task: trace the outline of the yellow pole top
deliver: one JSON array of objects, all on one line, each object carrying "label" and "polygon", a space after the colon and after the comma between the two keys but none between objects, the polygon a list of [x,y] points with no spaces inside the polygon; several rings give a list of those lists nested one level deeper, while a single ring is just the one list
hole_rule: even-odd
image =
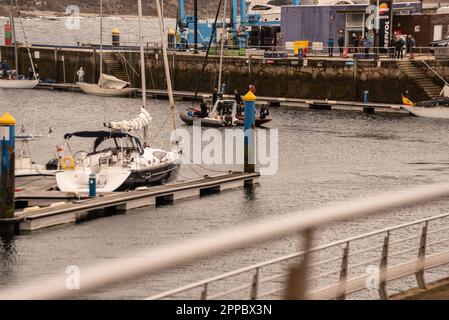
[{"label": "yellow pole top", "polygon": [[113,34],[120,34],[120,30],[117,28],[113,28],[112,31]]},{"label": "yellow pole top", "polygon": [[256,101],[257,98],[253,92],[249,91],[243,98],[243,100],[249,102]]},{"label": "yellow pole top", "polygon": [[16,124],[16,119],[8,112],[7,112],[1,117],[0,118],[0,126],[12,126]]}]

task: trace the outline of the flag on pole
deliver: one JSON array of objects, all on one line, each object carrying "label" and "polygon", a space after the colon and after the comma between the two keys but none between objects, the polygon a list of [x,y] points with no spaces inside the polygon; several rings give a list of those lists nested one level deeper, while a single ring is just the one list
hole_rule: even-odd
[{"label": "flag on pole", "polygon": [[415,105],[415,103],[411,101],[411,100],[404,96],[402,96],[402,99],[403,105],[414,107]]}]

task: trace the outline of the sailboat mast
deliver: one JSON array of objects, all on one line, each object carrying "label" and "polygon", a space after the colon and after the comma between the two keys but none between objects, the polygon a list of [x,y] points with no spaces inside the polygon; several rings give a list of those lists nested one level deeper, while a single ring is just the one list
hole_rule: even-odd
[{"label": "sailboat mast", "polygon": [[[220,57],[219,74],[218,85],[217,89],[220,91],[221,90],[222,80],[222,68],[223,64],[224,46],[225,41],[224,37],[226,36],[226,16],[227,4],[227,0],[224,0],[224,10],[222,27],[223,27],[221,43]],[[244,1],[246,0],[242,0]]]},{"label": "sailboat mast", "polygon": [[14,42],[15,62],[15,68],[16,76],[20,75],[19,74],[19,70],[18,51],[18,45],[16,35],[15,25],[14,12],[14,4],[13,0],[10,1],[11,5],[10,16],[12,33],[12,37]]},{"label": "sailboat mast", "polygon": [[163,53],[164,66],[167,84],[167,88],[168,92],[170,109],[171,109],[173,118],[173,126],[176,130],[176,122],[175,109],[173,93],[171,78],[168,59],[167,50],[167,45],[166,40],[164,34],[164,25],[161,7],[159,0],[156,0],[158,16],[159,17],[160,35]]},{"label": "sailboat mast", "polygon": [[143,106],[144,108],[146,105],[146,86],[145,65],[144,53],[143,36],[143,28],[142,21],[143,17],[142,8],[142,1],[138,0],[138,5],[139,27],[139,31],[140,55],[141,77],[142,96],[142,100]]},{"label": "sailboat mast", "polygon": [[103,0],[100,0],[100,77],[103,72]]}]

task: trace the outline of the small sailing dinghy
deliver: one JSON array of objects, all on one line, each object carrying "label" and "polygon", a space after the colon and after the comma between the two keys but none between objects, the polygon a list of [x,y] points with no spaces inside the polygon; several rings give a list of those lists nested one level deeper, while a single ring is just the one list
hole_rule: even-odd
[{"label": "small sailing dinghy", "polygon": [[420,102],[415,104],[412,101],[405,97],[403,97],[403,103],[402,108],[412,114],[419,117],[432,118],[449,119],[449,98],[445,97],[435,99],[427,101]]},{"label": "small sailing dinghy", "polygon": [[77,86],[85,93],[92,95],[103,96],[128,96],[137,90],[136,89],[127,87],[129,83],[110,75],[101,74],[98,84],[91,84],[83,82],[76,82]]},{"label": "small sailing dinghy", "polygon": [[100,0],[100,75],[99,80],[97,84],[91,84],[83,82],[76,82],[77,86],[86,94],[108,97],[128,96],[137,90],[129,87],[129,83],[118,78],[114,76],[105,74],[103,72],[103,0]]},{"label": "small sailing dinghy", "polygon": [[0,79],[0,88],[7,89],[33,89],[39,84],[39,80],[34,80],[24,79],[20,80],[14,79],[8,80],[10,79]]},{"label": "small sailing dinghy", "polygon": [[80,150],[72,155],[65,156],[60,160],[63,171],[56,174],[56,180],[59,189],[64,192],[89,192],[89,177],[94,174],[97,185],[97,191],[101,193],[130,190],[140,187],[166,183],[175,179],[180,166],[180,155],[176,147],[169,151],[147,147],[141,139],[127,132],[130,131],[144,129],[149,123],[151,118],[148,112],[142,107],[141,114],[135,119],[130,121],[112,122],[105,126],[110,130],[73,132],[65,135],[66,144],[74,137],[93,139],[92,145],[89,151]]}]

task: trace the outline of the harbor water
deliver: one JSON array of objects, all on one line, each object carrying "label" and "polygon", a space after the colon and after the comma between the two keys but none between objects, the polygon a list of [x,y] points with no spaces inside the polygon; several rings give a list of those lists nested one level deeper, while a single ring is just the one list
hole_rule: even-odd
[{"label": "harbor water", "polygon": [[[0,288],[15,285],[25,285],[40,277],[62,273],[69,264],[84,268],[93,264],[107,262],[163,245],[180,243],[192,238],[214,234],[218,230],[235,227],[252,221],[323,206],[335,202],[374,195],[387,190],[399,190],[423,184],[446,181],[449,170],[448,121],[417,118],[400,115],[367,114],[341,111],[307,111],[291,108],[271,108],[273,120],[267,127],[279,129],[279,169],[276,175],[262,177],[259,184],[251,191],[240,190],[230,191],[200,199],[187,200],[168,207],[139,209],[124,215],[105,218],[74,225],[63,226],[19,236],[10,241],[3,240],[0,250]],[[62,143],[64,132],[81,130],[100,130],[104,121],[128,119],[138,112],[140,101],[136,99],[95,97],[77,93],[68,93],[39,90],[15,91],[1,90],[0,95],[0,113],[10,111],[18,120],[17,130],[22,129],[27,133],[41,134],[45,136],[31,144],[31,153],[35,162],[44,163],[53,155],[56,145]],[[207,259],[199,265],[194,264],[162,276],[153,276],[146,280],[123,284],[113,289],[94,293],[93,297],[115,297],[140,298],[200,279],[300,250],[296,238],[287,238],[250,249]],[[435,205],[416,208],[368,219],[349,221],[337,227],[333,226],[323,228],[314,240],[321,244],[445,212],[448,206],[444,201]],[[148,108],[154,119],[149,132],[155,144],[168,143],[170,128],[167,101],[150,100]],[[214,175],[223,170],[242,169],[237,166],[195,166],[183,165],[180,179],[197,178],[202,174]],[[184,110],[189,104],[184,102],[177,105],[178,110]],[[51,126],[51,135],[47,136]]]},{"label": "harbor water", "polygon": [[[449,172],[449,121],[427,119],[391,114],[367,114],[345,111],[316,111],[291,108],[271,108],[272,121],[266,128],[279,130],[279,169],[275,175],[261,177],[260,183],[251,190],[235,190],[199,199],[186,200],[167,207],[138,209],[126,214],[86,222],[75,225],[67,225],[0,240],[0,290],[13,286],[25,286],[40,278],[64,273],[67,266],[76,265],[83,269],[99,263],[106,263],[164,245],[182,243],[189,239],[215,234],[219,230],[231,228],[254,221],[294,212],[304,214],[309,209],[393,190],[400,190],[424,184],[447,181]],[[62,144],[64,133],[82,130],[102,130],[104,122],[133,118],[139,111],[140,101],[136,99],[95,97],[78,93],[38,90],[18,91],[0,90],[0,114],[10,111],[17,120],[17,132],[44,136],[31,144],[31,154],[35,163],[45,163],[53,156],[57,145]],[[125,298],[138,299],[202,279],[300,250],[300,239],[289,237],[250,248],[206,259],[157,275],[121,284],[92,293],[91,298]],[[315,244],[323,244],[446,212],[449,206],[444,200],[434,204],[411,209],[404,209],[381,216],[345,222],[336,226],[325,226],[314,237]],[[73,45],[77,42],[99,43],[98,18],[82,18],[80,30],[67,30],[63,18],[53,19],[24,19],[24,24],[29,42],[59,45]],[[154,146],[168,147],[168,138],[171,131],[171,121],[166,100],[149,100],[148,110],[154,118],[150,128],[150,138]],[[136,44],[137,18],[109,18],[105,24],[105,34],[115,26],[121,30],[124,44]],[[185,180],[243,168],[237,165],[215,166],[183,165],[179,179]],[[153,17],[145,20],[147,41],[157,41],[157,29]],[[389,285],[390,294],[414,285],[414,281],[408,279]],[[440,270],[426,273],[428,279],[441,277]],[[182,112],[191,103],[177,102],[177,109]],[[0,24],[6,23],[6,18],[0,18]],[[184,127],[179,119],[178,127]],[[86,148],[82,144],[75,148]]]}]

